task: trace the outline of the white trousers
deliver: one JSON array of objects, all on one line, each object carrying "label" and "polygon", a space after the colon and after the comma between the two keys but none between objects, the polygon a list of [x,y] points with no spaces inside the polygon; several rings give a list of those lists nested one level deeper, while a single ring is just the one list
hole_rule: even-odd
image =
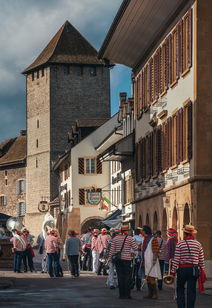
[{"label": "white trousers", "polygon": [[98,269],[99,261],[99,252],[98,252],[94,250],[92,250],[92,257],[93,271],[95,273],[97,273]]},{"label": "white trousers", "polygon": [[108,263],[109,269],[109,273],[106,285],[110,287],[112,286],[116,287],[118,286],[118,282],[116,270],[115,265],[111,262]]}]

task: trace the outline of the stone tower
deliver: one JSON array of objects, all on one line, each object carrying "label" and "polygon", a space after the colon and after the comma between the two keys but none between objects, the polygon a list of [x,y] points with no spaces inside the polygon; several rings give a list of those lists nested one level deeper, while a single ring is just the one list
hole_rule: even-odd
[{"label": "stone tower", "polygon": [[85,38],[67,21],[66,21],[56,34],[32,64],[23,71],[26,76],[27,118],[27,156],[26,185],[26,206],[27,204],[25,223],[30,229],[32,233],[36,235],[40,232],[44,214],[38,208],[40,201],[51,201],[58,195],[57,186],[57,180],[52,170],[52,165],[59,155],[64,152],[67,142],[67,133],[77,119],[105,119],[110,117],[110,91],[109,68],[104,66],[97,58],[97,52]]}]

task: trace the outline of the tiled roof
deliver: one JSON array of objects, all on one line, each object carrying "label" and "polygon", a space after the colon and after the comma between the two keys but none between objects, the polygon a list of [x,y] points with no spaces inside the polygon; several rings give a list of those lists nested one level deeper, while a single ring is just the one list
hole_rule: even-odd
[{"label": "tiled roof", "polygon": [[66,64],[64,63],[77,64],[101,64],[101,61],[97,57],[97,52],[95,48],[78,32],[76,28],[67,21],[66,21],[55,35],[44,49],[32,64],[26,68],[23,72],[24,74],[29,72],[39,67],[48,63],[61,63]]},{"label": "tiled roof", "polygon": [[8,165],[18,163],[24,161],[26,158],[26,136],[20,136],[18,137],[3,141],[4,142],[0,143],[0,166],[3,165]]}]

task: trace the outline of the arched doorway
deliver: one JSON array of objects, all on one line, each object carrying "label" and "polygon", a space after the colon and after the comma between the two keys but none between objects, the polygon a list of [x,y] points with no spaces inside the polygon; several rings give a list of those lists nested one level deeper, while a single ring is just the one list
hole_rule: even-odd
[{"label": "arched doorway", "polygon": [[88,218],[82,222],[81,227],[81,233],[83,233],[87,231],[89,227],[94,228],[98,228],[100,221],[104,218],[98,217],[91,217],[89,218]]},{"label": "arched doorway", "polygon": [[173,210],[172,221],[172,228],[173,228],[177,230],[177,218],[178,220],[177,213],[176,205]]},{"label": "arched doorway", "polygon": [[190,212],[188,204],[186,202],[184,209],[184,217],[183,221],[184,225],[189,224],[190,224]]},{"label": "arched doorway", "polygon": [[146,225],[148,225],[149,227],[150,223],[149,218],[149,214],[147,214],[146,217]]},{"label": "arched doorway", "polygon": [[137,226],[142,227],[142,217],[143,216],[139,215],[139,225]]},{"label": "arched doorway", "polygon": [[167,216],[166,209],[163,210],[162,223],[162,228],[161,232],[162,230],[162,235],[165,236],[166,236],[167,228]]},{"label": "arched doorway", "polygon": [[153,221],[153,232],[156,232],[158,227],[158,218],[157,213],[155,210]]}]

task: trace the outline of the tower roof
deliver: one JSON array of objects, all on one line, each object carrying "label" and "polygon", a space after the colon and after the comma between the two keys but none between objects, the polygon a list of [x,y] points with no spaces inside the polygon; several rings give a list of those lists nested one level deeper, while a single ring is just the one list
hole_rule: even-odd
[{"label": "tower roof", "polygon": [[24,74],[28,73],[41,66],[48,63],[61,63],[66,64],[64,63],[77,64],[101,64],[100,60],[98,60],[97,56],[97,52],[95,48],[78,32],[76,28],[67,21],[66,21],[43,50],[40,54],[31,65],[26,68],[23,72]]}]

